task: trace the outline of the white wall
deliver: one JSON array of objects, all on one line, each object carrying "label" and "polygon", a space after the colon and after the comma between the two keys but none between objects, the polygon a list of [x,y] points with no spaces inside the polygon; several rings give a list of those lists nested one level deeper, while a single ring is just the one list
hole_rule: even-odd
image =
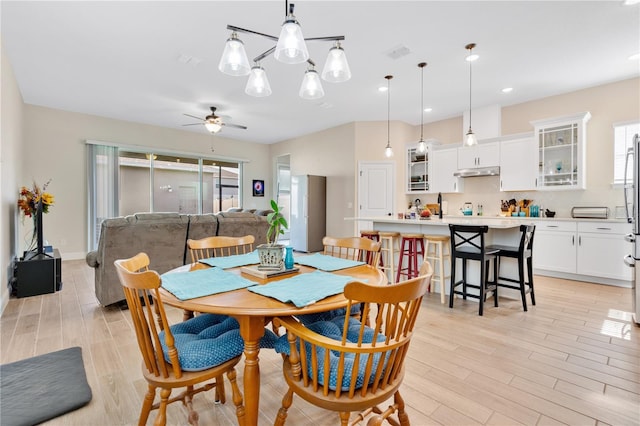
[{"label": "white wall", "polygon": [[24,122],[32,124],[25,127],[23,140],[25,151],[33,154],[25,156],[23,163],[23,172],[19,174],[19,183],[12,185],[13,191],[19,185],[30,185],[33,180],[41,184],[52,178],[48,191],[55,195],[55,204],[43,220],[45,237],[51,244],[59,249],[63,259],[83,258],[87,250],[87,156],[85,143],[86,139],[133,145],[213,156],[241,158],[250,160],[244,167],[243,183],[244,208],[267,208],[268,198],[252,198],[251,185],[252,179],[267,179],[270,175],[269,146],[232,140],[217,135],[213,142],[215,153],[211,152],[212,136],[208,135],[123,121],[29,105],[24,105]]},{"label": "white wall", "polygon": [[[291,175],[300,175],[305,174],[327,176],[327,225],[326,234],[339,237],[351,236],[353,231],[353,223],[347,222],[343,219],[354,215],[355,186],[355,155],[354,151],[355,129],[355,122],[278,143],[271,145],[270,157],[274,167],[278,156],[289,154]],[[271,190],[268,194],[274,195]]]},{"label": "white wall", "polygon": [[0,43],[1,61],[0,77],[1,75],[0,96],[1,100],[0,113],[0,219],[1,226],[0,239],[0,263],[1,267],[0,282],[0,313],[4,310],[9,298],[9,294],[7,285],[13,274],[11,268],[13,256],[16,252],[16,242],[15,224],[17,220],[17,200],[20,183],[16,180],[20,170],[22,152],[23,128],[23,103],[12,68]]}]

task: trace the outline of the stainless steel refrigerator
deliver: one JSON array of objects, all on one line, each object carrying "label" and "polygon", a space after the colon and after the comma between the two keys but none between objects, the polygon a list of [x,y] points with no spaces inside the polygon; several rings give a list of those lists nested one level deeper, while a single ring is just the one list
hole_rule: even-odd
[{"label": "stainless steel refrigerator", "polygon": [[[629,150],[626,157],[625,168],[624,199],[627,212],[627,218],[628,222],[633,224],[633,232],[625,237],[626,240],[632,243],[632,253],[626,256],[624,260],[627,266],[634,268],[632,287],[633,309],[632,309],[634,321],[640,325],[640,216],[640,186],[639,182],[640,172],[640,136],[636,134],[633,140],[632,146]],[[627,178],[630,174],[633,176],[632,181],[627,183]],[[629,168],[632,168],[632,173],[628,173]]]},{"label": "stainless steel refrigerator", "polygon": [[323,251],[322,239],[326,234],[326,177],[310,175],[291,176],[291,204],[290,229],[290,244],[295,251],[308,252]]}]

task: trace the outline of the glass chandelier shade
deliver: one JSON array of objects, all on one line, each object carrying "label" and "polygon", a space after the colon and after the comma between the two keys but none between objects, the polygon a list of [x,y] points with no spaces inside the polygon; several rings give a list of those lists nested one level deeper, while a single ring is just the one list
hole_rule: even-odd
[{"label": "glass chandelier shade", "polygon": [[321,82],[320,77],[317,72],[311,67],[306,71],[300,88],[299,95],[301,98],[310,100],[315,99],[322,98],[324,95],[324,91]]},{"label": "glass chandelier shade", "polygon": [[322,77],[325,81],[332,82],[343,82],[349,80],[351,77],[351,73],[345,53],[338,41],[329,51],[322,73]]},{"label": "glass chandelier shade", "polygon": [[283,24],[274,54],[275,57],[278,61],[289,64],[296,64],[305,62],[309,59],[309,55],[300,25],[296,20],[293,14],[289,14],[288,18]]},{"label": "glass chandelier shade", "polygon": [[472,54],[472,49],[476,46],[475,43],[470,43],[465,46],[465,49],[469,50],[469,54],[466,59],[469,63],[469,128],[466,134],[464,139],[463,146],[468,147],[473,146],[478,144],[477,139],[475,134],[473,133],[471,125],[472,107],[472,62],[479,58],[478,56]]},{"label": "glass chandelier shade", "polygon": [[250,70],[249,62],[245,51],[243,42],[238,38],[236,33],[234,31],[226,42],[222,57],[219,63],[218,68],[220,71],[228,75],[235,76],[243,76],[249,74]]},{"label": "glass chandelier shade", "polygon": [[251,96],[258,97],[265,97],[271,95],[272,91],[266,74],[264,70],[260,65],[256,64],[251,69],[250,75],[245,88],[245,93]]}]

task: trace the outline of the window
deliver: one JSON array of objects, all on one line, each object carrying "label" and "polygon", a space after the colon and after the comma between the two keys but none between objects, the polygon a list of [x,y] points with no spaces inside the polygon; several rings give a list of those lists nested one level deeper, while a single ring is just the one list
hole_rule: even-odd
[{"label": "window", "polygon": [[89,165],[89,231],[88,242],[89,250],[96,250],[102,222],[107,218],[130,215],[139,212],[175,212],[183,214],[217,213],[241,205],[240,188],[242,166],[241,162],[198,157],[180,154],[144,152],[113,146],[96,145],[88,141]]},{"label": "window", "polygon": [[[614,125],[614,184],[623,184],[625,180],[625,168],[626,154],[628,150],[632,145],[634,135],[640,134],[640,122],[636,122],[630,123]],[[632,170],[628,169],[627,172],[627,178],[628,180],[632,179]]]}]

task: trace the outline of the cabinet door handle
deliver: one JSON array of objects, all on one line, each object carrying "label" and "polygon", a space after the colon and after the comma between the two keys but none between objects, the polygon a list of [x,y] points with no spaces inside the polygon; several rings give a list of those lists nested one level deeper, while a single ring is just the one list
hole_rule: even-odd
[{"label": "cabinet door handle", "polygon": [[501,179],[500,184],[500,189],[501,191],[503,187],[503,183]]},{"label": "cabinet door handle", "polygon": [[457,182],[454,182],[454,191],[456,191],[457,186]]},{"label": "cabinet door handle", "polygon": [[558,228],[558,225],[547,225],[547,228]]},{"label": "cabinet door handle", "polygon": [[572,245],[575,245],[575,236],[572,236]]},{"label": "cabinet door handle", "polygon": [[600,230],[611,230],[611,228],[605,227],[598,227],[595,229]]},{"label": "cabinet door handle", "polygon": [[578,244],[581,245],[581,236],[579,236],[578,240]]},{"label": "cabinet door handle", "polygon": [[538,185],[538,178],[535,178],[535,183],[534,187],[537,187]]}]

